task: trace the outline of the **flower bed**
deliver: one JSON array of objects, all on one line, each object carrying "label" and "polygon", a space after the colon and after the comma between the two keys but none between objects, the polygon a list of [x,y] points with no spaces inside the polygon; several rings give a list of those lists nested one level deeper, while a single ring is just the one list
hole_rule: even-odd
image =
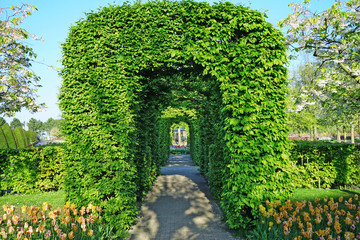
[{"label": "flower bed", "polygon": [[42,207],[32,207],[22,206],[21,209],[17,209],[13,206],[3,205],[4,213],[0,219],[0,234],[3,239],[57,239],[96,239],[100,236],[106,237],[103,230],[102,232],[101,214],[102,210],[101,207],[90,205],[77,209],[74,204],[67,202],[63,208],[52,209],[51,205],[44,202]]},{"label": "flower bed", "polygon": [[184,146],[186,145],[171,145],[170,148],[170,154],[176,155],[177,154],[190,154],[190,145]]},{"label": "flower bed", "polygon": [[322,199],[317,198],[313,201],[297,201],[293,204],[289,199],[285,204],[281,204],[280,201],[272,202],[266,202],[266,206],[259,205],[259,210],[262,215],[256,228],[251,234],[250,239],[292,239],[296,240],[303,239],[318,239],[325,240],[338,239],[360,239],[360,202],[357,194],[352,197],[345,200],[342,196],[336,201],[332,198],[325,197]]}]

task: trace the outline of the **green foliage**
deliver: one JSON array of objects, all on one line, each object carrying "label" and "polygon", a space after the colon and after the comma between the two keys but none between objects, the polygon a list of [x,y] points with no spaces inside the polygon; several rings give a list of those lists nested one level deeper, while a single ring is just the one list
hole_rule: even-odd
[{"label": "green foliage", "polygon": [[28,138],[26,134],[26,132],[22,127],[21,130],[21,134],[25,144],[25,148],[27,145],[28,147],[30,143]]},{"label": "green foliage", "polygon": [[141,199],[152,185],[161,165],[165,164],[169,155],[171,124],[183,122],[189,124],[191,156],[202,172],[210,179],[213,190],[218,195],[230,228],[246,227],[252,219],[258,205],[267,199],[286,199],[291,193],[288,152],[285,106],[286,50],[281,33],[264,20],[265,15],[231,3],[208,4],[190,1],[178,2],[149,2],[142,4],[138,3],[106,7],[91,13],[71,28],[69,35],[63,46],[63,69],[61,73],[63,80],[60,96],[60,107],[63,112],[64,122],[61,130],[67,137],[67,145],[64,153],[67,173],[65,183],[66,198],[82,206],[90,202],[105,207],[105,219],[112,225],[124,229],[131,226],[138,210],[136,199]]},{"label": "green foliage", "polygon": [[63,188],[63,185],[65,177],[65,171],[63,159],[63,147],[54,147],[49,147],[37,148],[39,152],[39,164],[37,178],[35,184],[37,189],[44,192],[51,191],[56,191]]},{"label": "green foliage", "polygon": [[0,117],[0,127],[2,127],[6,122],[6,120],[2,117]]},{"label": "green foliage", "polygon": [[40,132],[40,131],[43,127],[43,123],[39,120],[32,118],[31,118],[28,123],[27,125],[29,130],[36,132]]},{"label": "green foliage", "polygon": [[12,129],[16,129],[18,127],[22,127],[22,124],[19,119],[15,118],[11,121],[10,126]]},{"label": "green foliage", "polygon": [[221,199],[222,187],[224,186],[225,182],[224,173],[223,169],[227,168],[226,167],[226,163],[227,162],[223,161],[224,157],[223,150],[225,148],[215,144],[211,144],[209,148],[209,170],[207,174],[207,178],[209,181],[210,188],[213,195],[215,199],[219,200]]},{"label": "green foliage", "polygon": [[47,131],[51,136],[51,130],[54,128],[60,128],[61,124],[64,121],[61,119],[57,119],[49,118],[47,121],[41,124],[41,129]]},{"label": "green foliage", "polygon": [[360,186],[360,146],[352,144],[340,143],[319,142],[299,141],[294,141],[294,145],[291,150],[291,158],[298,166],[297,179],[296,183],[298,187],[316,187],[331,188],[337,186],[352,186],[350,185]]},{"label": "green foliage", "polygon": [[25,131],[26,139],[27,137],[28,141],[30,144],[35,142],[37,140],[36,133],[36,132],[29,130],[27,131]]},{"label": "green foliage", "polygon": [[2,191],[11,190],[12,193],[16,192],[19,193],[30,193],[42,191],[56,191],[62,188],[63,186],[65,170],[63,162],[63,149],[59,147],[39,147],[35,148],[29,148],[18,150],[9,149],[0,151],[1,167],[3,172],[1,176],[2,177],[1,188]]},{"label": "green foliage", "polygon": [[7,141],[2,129],[1,127],[0,130],[0,149],[7,149],[8,147]]},{"label": "green foliage", "polygon": [[21,127],[17,127],[16,129],[15,127],[14,134],[18,147],[21,149],[24,148],[27,146],[26,141],[26,137],[24,135],[23,129]]},{"label": "green foliage", "polygon": [[7,141],[8,147],[11,149],[16,149],[17,147],[17,145],[14,137],[13,132],[9,125],[6,122],[2,127],[3,132]]}]

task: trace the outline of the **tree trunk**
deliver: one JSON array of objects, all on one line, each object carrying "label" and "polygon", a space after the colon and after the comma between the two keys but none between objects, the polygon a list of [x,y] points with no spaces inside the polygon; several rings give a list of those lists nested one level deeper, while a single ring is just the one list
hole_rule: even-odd
[{"label": "tree trunk", "polygon": [[337,128],[337,142],[340,143],[341,143],[341,135],[340,130],[341,129]]},{"label": "tree trunk", "polygon": [[355,144],[355,130],[354,127],[355,129],[354,123],[352,120],[351,125],[351,143],[354,144]]},{"label": "tree trunk", "polygon": [[310,130],[310,136],[309,140],[312,141],[313,141],[313,128],[311,125]]},{"label": "tree trunk", "polygon": [[347,134],[346,131],[346,127],[343,127],[344,135],[344,142],[346,143]]},{"label": "tree trunk", "polygon": [[317,131],[317,127],[315,124],[314,129],[314,141],[317,141],[318,139],[317,134],[318,136]]}]

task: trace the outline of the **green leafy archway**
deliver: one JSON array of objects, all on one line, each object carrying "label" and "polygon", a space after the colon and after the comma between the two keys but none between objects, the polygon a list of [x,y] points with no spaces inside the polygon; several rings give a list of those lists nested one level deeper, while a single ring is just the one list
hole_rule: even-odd
[{"label": "green leafy archway", "polygon": [[72,28],[63,46],[63,81],[60,97],[60,105],[65,121],[62,131],[67,135],[66,160],[67,175],[65,186],[66,198],[78,204],[101,204],[105,209],[105,218],[110,224],[127,228],[132,224],[138,211],[136,200],[141,199],[152,186],[161,166],[166,162],[169,152],[169,134],[171,123],[180,115],[164,116],[164,111],[169,108],[194,111],[193,117],[183,112],[183,120],[189,123],[191,134],[191,156],[209,180],[213,193],[220,201],[230,228],[245,226],[256,212],[258,204],[268,199],[280,199],[288,197],[291,191],[286,167],[288,163],[287,134],[284,105],[286,69],[283,65],[286,61],[285,48],[281,33],[264,20],[264,14],[231,3],[209,4],[190,1],[178,2],[161,1],[119,6],[109,6],[88,14]]}]

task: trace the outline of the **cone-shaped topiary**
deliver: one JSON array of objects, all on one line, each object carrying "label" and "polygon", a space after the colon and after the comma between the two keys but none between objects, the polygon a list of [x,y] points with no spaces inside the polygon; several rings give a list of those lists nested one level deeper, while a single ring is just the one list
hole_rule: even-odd
[{"label": "cone-shaped topiary", "polygon": [[22,127],[21,130],[21,134],[25,144],[25,147],[29,145],[30,142],[26,134],[26,132]]},{"label": "cone-shaped topiary", "polygon": [[18,148],[25,148],[26,146],[26,142],[24,138],[23,129],[20,127],[16,127],[14,131],[14,133],[16,140],[18,144]]},{"label": "cone-shaped topiary", "polygon": [[5,136],[1,127],[0,128],[0,149],[7,149],[8,147],[7,141]]},{"label": "cone-shaped topiary", "polygon": [[5,123],[2,127],[3,132],[7,141],[8,147],[12,149],[17,149],[17,146],[16,141],[14,137],[13,132],[8,123]]}]

